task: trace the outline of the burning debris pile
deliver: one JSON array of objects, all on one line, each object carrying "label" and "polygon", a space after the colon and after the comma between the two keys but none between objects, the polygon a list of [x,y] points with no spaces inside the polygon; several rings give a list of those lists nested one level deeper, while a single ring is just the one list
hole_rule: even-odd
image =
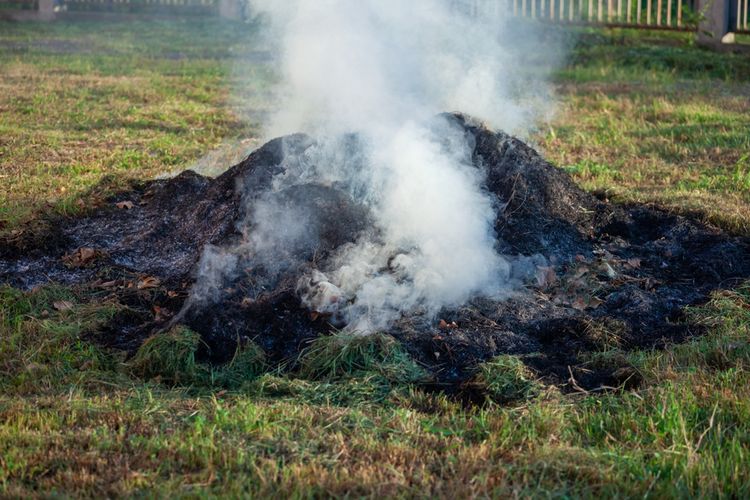
[{"label": "burning debris pile", "polygon": [[[109,292],[130,307],[110,324],[108,342],[132,348],[152,333],[179,323],[200,333],[209,349],[207,355],[219,362],[232,356],[238,341],[253,340],[275,361],[294,359],[307,342],[334,329],[390,333],[442,381],[463,381],[477,363],[502,353],[524,355],[525,362],[542,374],[566,379],[580,352],[600,350],[604,342],[624,348],[658,345],[683,339],[692,329],[682,319],[683,307],[705,301],[710,292],[750,276],[750,243],[693,220],[647,206],[617,206],[579,189],[565,173],[549,164],[523,142],[459,115],[444,115],[439,121],[447,149],[456,133],[470,146],[464,163],[492,211],[493,255],[480,268],[487,272],[467,288],[461,267],[474,274],[478,263],[460,260],[483,258],[487,255],[466,253],[463,241],[442,240],[457,234],[450,219],[440,221],[446,228],[415,246],[388,234],[379,200],[353,178],[315,175],[321,144],[302,134],[273,140],[214,180],[187,171],[172,179],[149,182],[112,200],[107,207],[85,218],[54,225],[41,241],[19,238],[0,247],[0,282],[27,288],[51,281],[80,284]],[[458,254],[460,267],[438,265],[449,273],[434,280],[434,267],[419,264],[432,245],[446,245]],[[603,373],[577,372],[578,384],[608,382],[617,367]],[[342,138],[354,159],[364,147],[355,135]],[[438,300],[432,293],[444,285]]]}]

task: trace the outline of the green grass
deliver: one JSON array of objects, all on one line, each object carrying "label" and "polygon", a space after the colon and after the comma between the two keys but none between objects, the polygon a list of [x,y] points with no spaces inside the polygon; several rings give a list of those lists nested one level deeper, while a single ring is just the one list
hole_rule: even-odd
[{"label": "green grass", "polygon": [[750,185],[748,181],[747,153],[750,149],[750,58],[745,54],[717,54],[695,47],[688,34],[645,34],[627,30],[590,31],[586,30],[578,39],[567,66],[557,73],[560,101],[557,115],[533,138],[548,159],[567,170],[587,189],[605,192],[613,199],[630,202],[654,202],[672,210],[699,214],[705,220],[743,234],[750,234]]},{"label": "green grass", "polygon": [[[432,495],[637,496],[747,496],[750,479],[750,341],[750,287],[717,293],[711,303],[690,312],[709,327],[709,334],[666,350],[619,353],[643,374],[645,383],[638,391],[565,396],[535,381],[515,357],[501,357],[481,366],[478,378],[490,387],[493,401],[484,407],[465,407],[442,394],[426,392],[405,382],[391,382],[374,371],[341,371],[336,378],[320,381],[268,373],[229,390],[208,384],[173,387],[171,382],[146,381],[134,374],[131,363],[100,353],[94,342],[95,323],[83,319],[75,328],[50,329],[41,324],[68,325],[71,317],[108,309],[102,302],[82,303],[60,289],[43,289],[26,294],[4,289],[0,341],[3,357],[0,405],[0,488],[5,496],[52,492],[74,495],[340,495]],[[181,361],[166,363],[188,371],[196,369],[190,357],[198,339],[184,331],[169,340],[183,346]],[[69,299],[72,309],[58,312],[53,303]],[[35,342],[20,342],[19,332],[33,333]],[[38,379],[43,370],[54,370],[54,377]],[[32,382],[23,378],[28,371],[36,375]]]},{"label": "green grass", "polygon": [[[149,339],[133,357],[106,347],[102,325],[127,307],[91,290],[46,286],[27,293],[0,287],[0,496],[297,496],[356,496],[714,497],[741,498],[750,495],[750,287],[715,293],[710,304],[688,311],[693,321],[704,324],[707,334],[660,351],[624,351],[618,346],[616,325],[592,325],[603,349],[585,361],[593,367],[626,366],[639,376],[638,389],[566,395],[538,380],[516,357],[502,356],[480,366],[470,385],[488,398],[485,406],[469,406],[419,385],[426,375],[392,337],[332,335],[315,340],[287,370],[270,369],[261,350],[252,343],[241,346],[229,364],[220,368],[202,363],[200,338],[185,329],[170,330]],[[48,210],[69,215],[97,205],[107,193],[133,179],[157,175],[195,163],[207,169],[253,146],[273,78],[271,68],[256,55],[266,49],[249,26],[195,21],[0,25],[0,166],[0,231],[27,230]],[[677,211],[695,211],[726,228],[749,233],[750,80],[747,59],[703,52],[680,35],[586,30],[556,80],[560,98],[558,115],[532,139],[585,188],[605,191],[613,198],[661,203]],[[233,64],[238,53],[247,64]]]},{"label": "green grass", "polygon": [[256,136],[258,127],[243,120],[244,115],[263,112],[267,104],[268,85],[274,77],[267,65],[255,62],[253,56],[266,50],[254,38],[255,30],[244,24],[222,24],[216,21],[176,21],[164,22],[37,24],[4,24],[0,36],[0,179],[6,188],[0,191],[0,227],[21,225],[49,204],[66,215],[89,202],[85,192],[109,173],[121,180],[168,173],[192,164],[209,151],[229,141]]}]

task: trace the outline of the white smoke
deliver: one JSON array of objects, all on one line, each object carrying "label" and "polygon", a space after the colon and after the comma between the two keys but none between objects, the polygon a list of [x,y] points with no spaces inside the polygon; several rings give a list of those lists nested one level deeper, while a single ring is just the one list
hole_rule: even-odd
[{"label": "white smoke", "polygon": [[[339,249],[320,271],[301,279],[298,288],[302,303],[314,310],[337,315],[352,329],[365,332],[383,328],[406,311],[435,315],[441,308],[460,305],[475,295],[497,296],[506,292],[513,271],[507,259],[497,253],[493,229],[497,200],[483,188],[483,172],[471,164],[471,147],[461,129],[434,117],[445,110],[460,110],[514,133],[526,131],[538,116],[540,98],[547,99],[543,78],[528,79],[528,55],[516,34],[510,37],[509,18],[499,7],[470,15],[460,9],[463,2],[444,0],[250,0],[255,11],[267,15],[269,39],[277,41],[282,79],[278,91],[280,107],[268,124],[269,136],[305,131],[318,140],[307,163],[289,165],[289,171],[275,180],[272,191],[284,188],[290,182],[344,183],[357,201],[366,204],[374,215],[377,231]],[[248,222],[254,228],[245,251],[278,259],[287,240],[299,239],[292,233],[299,216],[256,201]],[[355,132],[362,146],[355,157],[342,144],[341,135]]]},{"label": "white smoke", "polygon": [[[392,130],[407,119],[420,121],[443,111],[460,110],[510,132],[524,132],[540,110],[527,99],[544,95],[544,74],[528,79],[530,54],[525,45],[539,34],[534,26],[524,26],[525,32],[514,28],[510,9],[502,9],[503,1],[492,0],[250,0],[255,10],[270,15],[272,26],[271,39],[280,41],[283,83],[280,96],[284,104],[270,124],[269,132],[274,136],[298,131],[342,133],[365,129],[369,132]],[[467,15],[460,7],[469,3],[491,7]],[[545,52],[554,52],[554,48],[544,47]]]}]

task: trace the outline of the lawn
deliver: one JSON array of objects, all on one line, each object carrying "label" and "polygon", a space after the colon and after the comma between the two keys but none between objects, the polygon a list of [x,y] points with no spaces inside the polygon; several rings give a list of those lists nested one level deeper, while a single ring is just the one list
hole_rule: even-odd
[{"label": "lawn", "polygon": [[[473,406],[419,386],[420,368],[387,336],[323,338],[303,353],[296,373],[266,367],[262,353],[247,348],[226,367],[208,367],[194,357],[201,341],[190,331],[178,330],[150,339],[131,359],[99,343],[105,322],[126,307],[93,290],[50,286],[26,292],[0,287],[0,496],[367,496],[718,497],[741,498],[750,494],[750,287],[716,292],[710,302],[687,313],[709,333],[663,350],[625,351],[607,344],[586,363],[626,362],[642,381],[637,389],[572,394],[542,383],[514,357],[499,357],[480,367],[472,384],[488,397],[485,406]],[[257,144],[274,77],[263,42],[248,25],[194,21],[0,25],[0,234],[26,232],[51,212],[72,215],[95,207],[107,192],[126,188],[130,179],[159,176],[191,166],[207,172],[237,158]],[[554,77],[560,102],[554,119],[540,125],[530,140],[585,187],[622,202],[651,202],[708,220],[732,232],[750,234],[750,57],[700,51],[683,35],[586,30],[579,32],[567,63]]]}]

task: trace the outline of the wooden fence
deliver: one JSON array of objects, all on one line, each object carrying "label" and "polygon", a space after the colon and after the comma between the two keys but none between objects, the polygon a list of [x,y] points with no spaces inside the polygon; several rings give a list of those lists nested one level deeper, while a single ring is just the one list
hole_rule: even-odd
[{"label": "wooden fence", "polygon": [[[701,34],[709,33],[712,38],[718,40],[727,32],[750,33],[749,12],[750,0],[445,0],[451,2],[454,7],[478,16],[505,16],[509,14],[520,17],[563,23],[631,27],[647,29],[696,30]],[[36,11],[43,19],[54,19],[58,12],[71,13],[100,13],[203,15],[241,19],[246,12],[247,0],[0,0],[0,13],[5,9],[17,9],[25,12]]]},{"label": "wooden fence", "polygon": [[749,14],[750,3],[749,0],[736,0],[737,3],[736,8],[736,16],[734,26],[729,27],[734,31],[740,33],[750,33]]},{"label": "wooden fence", "polygon": [[547,22],[647,29],[698,31],[699,39],[721,41],[727,32],[750,33],[749,12],[750,0],[451,0],[454,7],[471,15],[504,17],[509,13],[514,16]]},{"label": "wooden fence", "polygon": [[155,13],[170,13],[192,15],[214,15],[218,14],[219,0],[64,0],[65,9],[70,12],[118,12],[150,14]]},{"label": "wooden fence", "polygon": [[[470,14],[482,16],[494,16],[512,12],[512,16],[574,24],[585,24],[615,26],[628,26],[638,28],[688,30],[696,29],[698,22],[696,0],[455,0],[454,5]],[[738,0],[742,3],[749,0]]]},{"label": "wooden fence", "polygon": [[514,15],[525,17],[572,23],[601,24],[612,26],[625,26],[668,29],[696,29],[698,17],[694,15],[694,6],[691,0],[511,0]]},{"label": "wooden fence", "polygon": [[241,0],[0,0],[0,16],[5,12],[18,11],[23,14],[22,19],[34,19],[29,14],[36,13],[40,19],[63,19],[110,14],[151,15],[223,16],[233,18],[241,18],[245,2]]}]

